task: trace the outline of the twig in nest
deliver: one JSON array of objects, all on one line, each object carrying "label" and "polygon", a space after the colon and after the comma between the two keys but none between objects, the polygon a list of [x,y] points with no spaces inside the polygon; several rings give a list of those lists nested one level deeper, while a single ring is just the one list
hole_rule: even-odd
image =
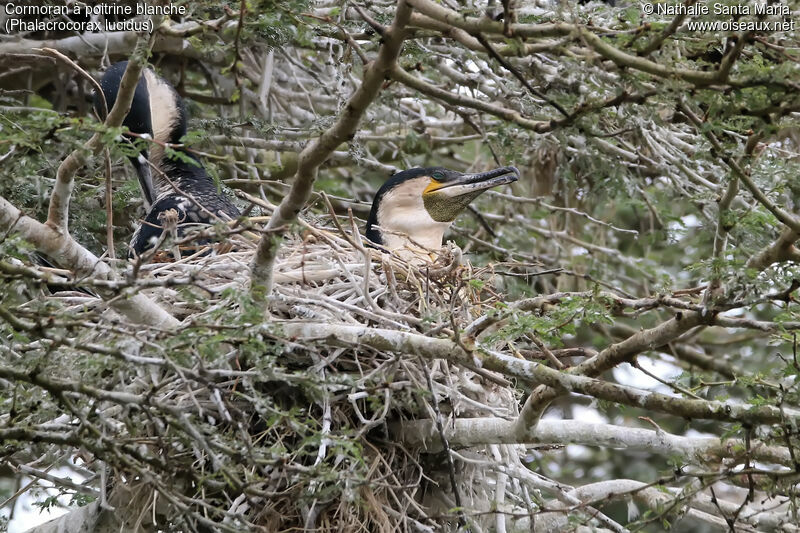
[{"label": "twig in nest", "polygon": [[419,360],[420,366],[424,371],[429,389],[432,396],[431,404],[434,411],[436,427],[442,442],[443,450],[446,456],[449,472],[449,477],[457,509],[459,525],[463,529],[466,525],[466,516],[463,509],[461,498],[456,479],[455,467],[450,447],[444,432],[442,421],[442,416],[438,404],[438,400],[433,386],[433,382],[430,371],[425,360],[420,357]]}]

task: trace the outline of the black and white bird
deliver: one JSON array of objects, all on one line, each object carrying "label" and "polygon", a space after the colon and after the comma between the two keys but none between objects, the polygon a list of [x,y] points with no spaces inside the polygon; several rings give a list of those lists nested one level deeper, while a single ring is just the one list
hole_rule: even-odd
[{"label": "black and white bird", "polygon": [[[238,218],[240,212],[218,189],[195,156],[182,148],[175,148],[176,155],[165,154],[164,143],[177,144],[186,133],[187,114],[182,100],[172,85],[149,69],[145,69],[136,89],[130,112],[123,123],[132,133],[151,136],[154,141],[149,149],[132,158],[146,202],[150,204],[146,217],[134,235],[130,245],[133,255],[140,255],[158,242],[165,230],[165,215],[173,209],[177,214],[177,233],[182,236],[190,226]],[[485,190],[517,181],[520,172],[514,167],[504,167],[481,173],[469,174],[438,167],[405,170],[394,175],[383,184],[375,195],[366,228],[366,238],[381,249],[394,252],[409,259],[427,257],[441,248],[444,234],[460,212]],[[100,83],[109,108],[113,106],[127,62],[113,64],[106,72]],[[96,97],[96,108],[102,107]]]},{"label": "black and white bird", "polygon": [[512,165],[480,173],[468,174],[439,167],[410,169],[395,174],[380,188],[374,198],[366,229],[366,237],[373,243],[384,249],[398,252],[401,257],[424,256],[441,248],[444,234],[460,212],[487,189],[517,181],[520,172]]},{"label": "black and white bird", "polygon": [[[136,170],[148,210],[143,221],[130,242],[131,256],[137,256],[152,248],[159,240],[165,230],[165,215],[172,214],[177,216],[177,233],[179,237],[198,226],[236,219],[241,214],[238,209],[218,188],[206,171],[198,157],[181,147],[173,147],[174,153],[168,153],[164,146],[178,144],[187,132],[187,113],[182,99],[173,86],[150,69],[145,69],[136,87],[131,108],[123,123],[132,133],[154,139],[150,147],[130,159]],[[109,110],[113,106],[128,62],[124,61],[114,64],[106,70],[100,82]],[[95,108],[99,115],[102,108],[100,96],[95,94]]]}]

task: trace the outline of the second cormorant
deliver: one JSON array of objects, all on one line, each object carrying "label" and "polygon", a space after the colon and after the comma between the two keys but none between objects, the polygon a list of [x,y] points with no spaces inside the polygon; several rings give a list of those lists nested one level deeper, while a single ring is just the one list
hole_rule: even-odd
[{"label": "second cormorant", "polygon": [[[161,238],[165,225],[165,214],[175,211],[178,236],[182,236],[194,227],[235,219],[240,216],[239,210],[218,188],[194,154],[179,145],[166,150],[167,145],[178,145],[187,130],[187,113],[182,99],[171,84],[149,69],[145,69],[137,85],[130,111],[123,123],[132,133],[153,138],[152,146],[131,160],[137,172],[144,197],[149,208],[143,222],[134,234],[130,244],[131,255],[138,256],[154,246]],[[113,106],[128,61],[113,64],[106,70],[100,82],[109,110]],[[100,115],[101,106],[99,95],[95,95],[95,108]]]}]

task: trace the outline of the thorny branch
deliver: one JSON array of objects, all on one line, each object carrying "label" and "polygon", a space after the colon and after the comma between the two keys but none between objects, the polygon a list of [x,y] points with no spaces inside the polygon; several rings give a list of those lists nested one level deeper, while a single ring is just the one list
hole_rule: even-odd
[{"label": "thorny branch", "polygon": [[[503,2],[503,21],[486,16],[487,4],[411,1],[346,7],[315,1],[301,19],[314,36],[253,47],[248,34],[254,13],[222,11],[211,20],[160,26],[152,48],[166,71],[181,63],[179,91],[202,107],[190,129],[210,132],[194,150],[261,215],[221,233],[241,247],[223,257],[198,255],[169,264],[133,264],[122,278],[66,233],[69,203],[79,202],[74,177],[87,152],[65,150],[46,227],[23,215],[7,192],[0,200],[1,244],[12,250],[18,234],[77,274],[0,258],[0,278],[12,291],[0,292],[0,386],[4,402],[0,439],[37,480],[58,480],[26,454],[30,442],[89,454],[142,484],[120,501],[136,502],[137,520],[159,520],[164,501],[186,517],[185,530],[203,525],[236,532],[255,525],[254,508],[315,528],[321,513],[345,515],[368,530],[418,529],[492,517],[491,527],[559,529],[573,516],[590,527],[633,527],[619,516],[602,514],[606,500],[617,498],[652,509],[651,520],[692,520],[735,530],[794,529],[789,501],[796,496],[798,363],[792,335],[800,326],[795,299],[800,228],[792,186],[800,151],[793,128],[799,88],[783,70],[797,62],[791,35],[688,36],[684,17],[626,23],[611,7],[578,6],[544,15],[535,6]],[[473,266],[454,265],[438,280],[359,247],[357,236],[326,219],[352,210],[363,220],[377,184],[396,169],[439,165],[462,169],[485,167],[492,160],[521,167],[524,178],[511,190],[485,195],[474,211],[484,225],[462,216],[454,231]],[[25,53],[47,45],[76,59],[86,69],[130,55],[136,35],[120,33],[0,41],[0,50],[24,65],[0,73],[1,85],[22,69],[46,84],[48,78]],[[630,471],[607,462],[607,480],[586,475],[576,487],[538,472],[562,461],[592,473],[599,454],[584,463],[566,444],[607,449],[632,461],[643,451],[660,472],[632,481]],[[442,510],[437,516],[420,499],[443,436],[457,465],[458,487],[440,494]],[[100,291],[121,318],[89,294],[61,296],[57,308],[40,307],[34,295],[48,283]],[[301,496],[310,484],[345,501],[357,491],[365,506],[306,505]],[[312,192],[317,174],[336,184],[322,216]],[[14,140],[0,156],[4,167],[21,168],[23,145]],[[239,291],[249,280],[256,298],[270,297],[270,316]],[[39,418],[31,403],[37,395],[61,415]],[[226,43],[236,46],[236,81],[227,76]],[[66,491],[105,492],[95,478],[90,486],[62,484]],[[431,382],[409,358],[412,353],[426,357]],[[584,408],[606,422],[580,422]],[[629,379],[656,376],[654,389]],[[139,505],[137,490],[161,500]],[[90,196],[98,186],[88,180],[77,185]],[[318,434],[294,409],[326,429]],[[429,389],[435,402],[414,396],[413,391]],[[19,112],[57,115],[20,104]],[[534,469],[518,462],[529,455],[538,461]],[[441,429],[423,413],[441,414]],[[704,436],[682,435],[688,427]]]}]

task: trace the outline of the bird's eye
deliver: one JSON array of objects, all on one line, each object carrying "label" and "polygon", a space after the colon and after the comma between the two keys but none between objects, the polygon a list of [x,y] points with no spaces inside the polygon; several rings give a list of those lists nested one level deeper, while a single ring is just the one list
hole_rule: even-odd
[{"label": "bird's eye", "polygon": [[442,172],[437,171],[432,174],[433,179],[438,180],[444,179],[443,178],[444,176]]}]

